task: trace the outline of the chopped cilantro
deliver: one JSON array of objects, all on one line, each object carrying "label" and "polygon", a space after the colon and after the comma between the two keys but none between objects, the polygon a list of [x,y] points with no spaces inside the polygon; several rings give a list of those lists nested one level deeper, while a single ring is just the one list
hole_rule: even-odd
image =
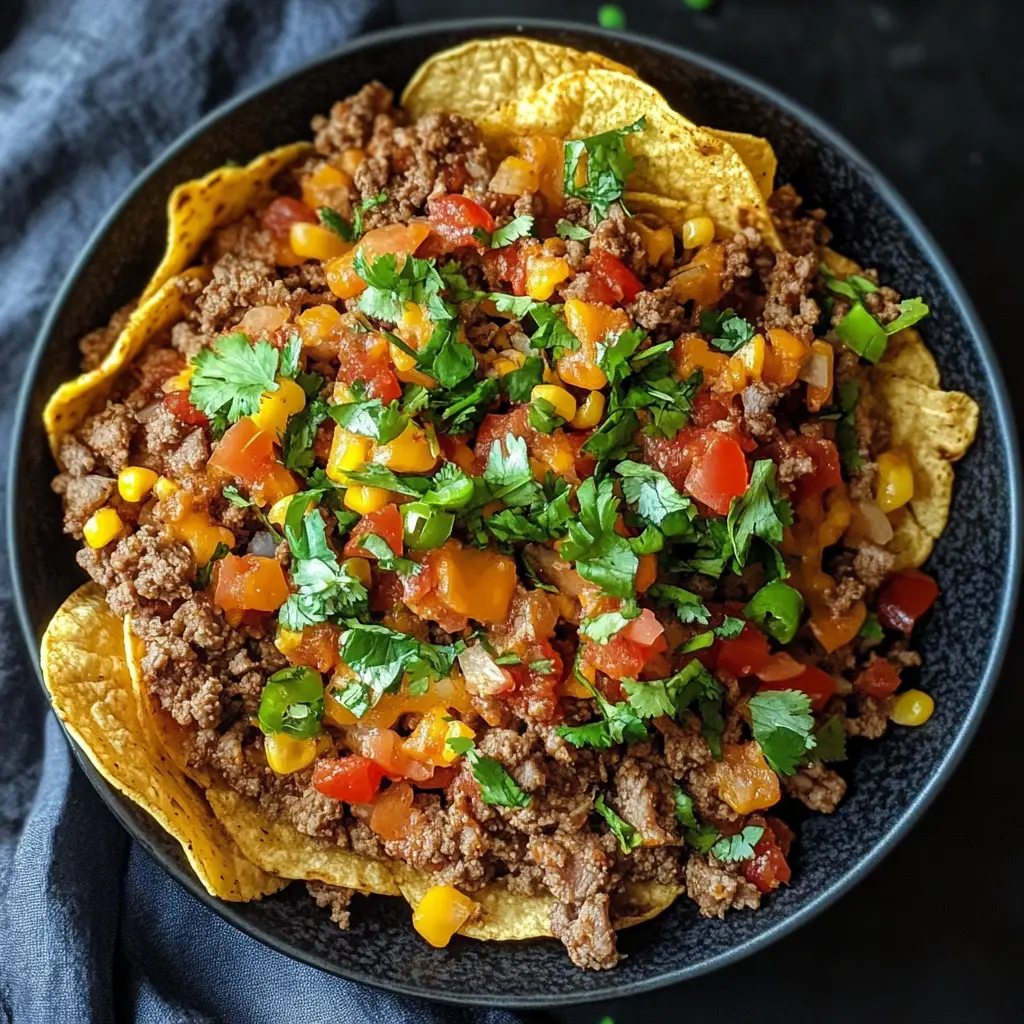
[{"label": "chopped cilantro", "polygon": [[705,625],[709,623],[710,613],[699,596],[685,589],[672,585],[656,583],[650,587],[647,593],[659,606],[672,608],[680,622],[684,624],[696,622]]},{"label": "chopped cilantro", "polygon": [[593,618],[584,619],[581,623],[579,629],[579,634],[588,638],[601,645],[607,644],[611,638],[628,625],[629,621],[639,616],[640,610],[635,602],[630,601],[623,604],[621,608],[617,610],[603,613]]},{"label": "chopped cilantro", "polygon": [[543,358],[538,356],[528,356],[520,368],[509,373],[501,378],[501,386],[511,403],[518,404],[530,402],[533,388],[543,383],[545,366]]},{"label": "chopped cilantro", "polygon": [[402,679],[407,676],[411,687],[414,682],[445,677],[451,670],[455,656],[455,648],[426,643],[382,625],[354,623],[342,634],[340,651],[343,662],[355,673],[356,679],[346,685],[337,698],[357,717],[362,717],[384,694],[397,691]]},{"label": "chopped cilantro", "polygon": [[735,314],[733,309],[720,310],[711,310],[700,313],[700,330],[709,336],[713,347],[725,353],[733,353],[753,338],[756,332],[754,327],[750,322]]},{"label": "chopped cilantro", "polygon": [[535,303],[529,313],[538,327],[530,337],[530,346],[536,350],[550,349],[555,357],[559,358],[564,352],[577,350],[579,342],[566,325],[560,314],[561,306],[554,306],[543,303]]},{"label": "chopped cilantro", "polygon": [[472,349],[458,338],[458,320],[440,320],[436,324],[428,343],[417,355],[417,368],[435,378],[445,390],[453,388],[474,374],[477,364]]},{"label": "chopped cilantro", "polygon": [[372,438],[381,444],[385,444],[397,438],[410,423],[408,416],[401,411],[397,400],[385,406],[379,398],[327,406],[327,412],[333,420],[344,428],[359,435]]},{"label": "chopped cilantro", "polygon": [[317,208],[317,214],[322,224],[340,236],[343,240],[351,242],[358,240],[363,235],[363,214],[373,207],[384,204],[388,199],[388,193],[383,191],[374,196],[363,199],[356,205],[351,224],[330,207],[324,206]]},{"label": "chopped cilantro", "polygon": [[675,817],[682,827],[685,841],[697,853],[701,855],[708,853],[719,838],[718,830],[712,825],[700,823],[694,813],[692,798],[678,786],[674,786]]},{"label": "chopped cilantro", "polygon": [[610,703],[589,682],[579,670],[577,662],[574,672],[575,678],[593,694],[600,717],[596,720],[579,726],[559,726],[556,731],[559,736],[577,747],[591,747],[597,749],[607,749],[618,743],[632,744],[647,739],[647,730],[643,722],[628,702]]},{"label": "chopped cilantro", "polygon": [[479,753],[476,749],[473,740],[468,737],[448,737],[447,746],[457,754],[464,755],[471,766],[474,777],[480,787],[482,801],[487,804],[515,808],[524,808],[530,806],[532,798],[524,792],[497,759]]},{"label": "chopped cilantro", "polygon": [[245,416],[251,416],[258,411],[261,397],[264,392],[277,390],[276,376],[279,362],[279,351],[267,341],[262,340],[253,345],[247,335],[241,332],[235,332],[221,338],[210,348],[200,350],[193,358],[189,397],[191,403],[209,417],[224,417],[228,423],[233,423]]},{"label": "chopped cilantro", "polygon": [[782,577],[788,576],[788,572],[776,547],[783,540],[783,527],[792,524],[792,511],[788,502],[780,498],[776,480],[776,466],[770,459],[755,461],[747,491],[742,496],[734,498],[727,518],[727,528],[737,570],[746,564],[752,542],[756,537],[768,546],[773,557],[776,575]]},{"label": "chopped cilantro", "polygon": [[597,344],[597,356],[599,366],[605,373],[610,383],[614,385],[621,382],[634,371],[629,362],[647,336],[642,328],[636,327],[624,331],[616,337],[603,340]]},{"label": "chopped cilantro", "polygon": [[577,241],[584,241],[592,237],[592,232],[580,225],[577,225],[570,221],[564,218],[560,218],[556,223],[556,234],[563,239],[569,239]]},{"label": "chopped cilantro", "polygon": [[299,361],[302,349],[302,338],[294,332],[287,340],[281,352],[279,374],[283,377],[289,379],[295,379],[299,371]]},{"label": "chopped cilantro", "polygon": [[528,413],[528,420],[530,427],[541,433],[550,434],[556,429],[564,425],[566,421],[556,413],[554,404],[542,397],[538,397],[531,402]]},{"label": "chopped cilantro", "polygon": [[[629,174],[633,171],[635,164],[625,145],[625,139],[630,134],[643,131],[646,123],[643,116],[632,124],[584,139],[565,141],[564,149],[563,191],[565,195],[581,199],[589,203],[597,220],[603,220],[607,215],[608,207],[621,197]],[[585,183],[577,185],[577,172],[584,153],[587,157]]]},{"label": "chopped cilantro", "polygon": [[528,667],[531,671],[541,675],[551,675],[554,671],[554,663],[552,659],[537,659],[529,663]]},{"label": "chopped cilantro", "polygon": [[617,839],[622,853],[627,854],[643,844],[643,838],[636,829],[625,821],[611,808],[606,803],[603,794],[599,794],[594,802],[594,809],[605,821],[608,825],[610,830]]},{"label": "chopped cilantro", "polygon": [[716,579],[720,577],[732,556],[732,546],[726,520],[718,518],[699,519],[694,522],[697,529],[697,542],[694,550],[689,556],[675,563],[672,567],[675,572],[696,572]]},{"label": "chopped cilantro", "polygon": [[797,765],[815,745],[815,738],[812,734],[814,720],[810,713],[810,698],[805,694],[796,690],[760,691],[749,700],[748,707],[751,715],[752,731],[770,767],[780,775],[793,775]]},{"label": "chopped cilantro", "polygon": [[721,625],[715,628],[714,632],[718,636],[725,639],[731,639],[737,637],[743,630],[745,623],[744,618],[725,616]]},{"label": "chopped cilantro", "polygon": [[376,558],[380,568],[386,571],[393,571],[403,575],[415,575],[422,571],[422,566],[415,562],[395,555],[386,540],[376,534],[368,533],[359,537],[357,543],[364,548]]},{"label": "chopped cilantro", "polygon": [[619,501],[615,496],[613,480],[607,477],[597,484],[592,476],[577,488],[577,498],[580,507],[579,518],[568,525],[568,537],[561,545],[560,552],[561,558],[575,563],[576,570],[585,579],[599,586],[606,594],[629,599],[634,595],[634,582],[638,566],[638,559],[628,540],[615,532]]},{"label": "chopped cilantro", "polygon": [[534,218],[529,215],[522,215],[515,218],[493,232],[487,240],[487,244],[492,248],[499,248],[510,244],[515,241],[532,235],[534,227]]},{"label": "chopped cilantro", "polygon": [[738,834],[731,836],[724,836],[715,843],[711,849],[711,853],[720,861],[727,862],[738,862],[748,860],[754,856],[754,848],[764,834],[764,828],[760,826],[746,826]]},{"label": "chopped cilantro", "polygon": [[264,527],[278,543],[284,539],[281,534],[269,520],[265,512],[252,500],[243,496],[233,484],[223,486],[222,493],[224,498],[237,507],[251,509],[253,513],[259,520]]},{"label": "chopped cilantro", "polygon": [[635,507],[639,516],[656,526],[667,536],[687,539],[696,537],[692,522],[697,516],[697,511],[690,499],[680,494],[665,475],[645,464],[624,460],[615,467],[616,472],[622,479],[623,496],[628,504]]},{"label": "chopped cilantro", "polygon": [[223,542],[218,542],[208,562],[204,565],[198,568],[195,580],[195,587],[202,590],[210,584],[215,563],[231,552],[229,546]]},{"label": "chopped cilantro", "polygon": [[301,411],[289,417],[281,442],[283,463],[286,468],[304,474],[313,468],[314,462],[312,448],[318,428],[329,414],[329,405],[317,397]]},{"label": "chopped cilantro", "polygon": [[809,760],[813,762],[837,762],[846,760],[846,733],[842,716],[838,715],[831,716],[814,731],[815,745],[809,753]]}]

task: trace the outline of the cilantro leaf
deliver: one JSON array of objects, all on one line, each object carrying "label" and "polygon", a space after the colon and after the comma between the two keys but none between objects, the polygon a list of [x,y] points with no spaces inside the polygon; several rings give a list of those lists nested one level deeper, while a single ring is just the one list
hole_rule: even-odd
[{"label": "cilantro leaf", "polygon": [[211,581],[213,570],[216,562],[231,552],[229,546],[223,542],[218,542],[208,562],[204,565],[198,568],[195,580],[195,587],[198,589],[203,589],[208,586]]},{"label": "cilantro leaf", "polygon": [[397,400],[385,406],[379,398],[327,406],[327,414],[337,423],[351,432],[374,439],[381,444],[385,444],[393,440],[403,433],[410,421],[408,416],[401,411]]},{"label": "cilantro leaf", "polygon": [[675,816],[682,828],[685,841],[697,854],[703,855],[708,853],[719,838],[719,831],[712,825],[699,822],[694,812],[692,798],[679,787],[675,785],[674,790]]},{"label": "cilantro leaf", "polygon": [[535,303],[528,312],[538,327],[530,337],[530,344],[532,348],[540,350],[549,349],[557,359],[566,351],[574,351],[579,348],[579,341],[569,329],[559,312],[564,307],[551,305],[544,303]]},{"label": "cilantro leaf", "polygon": [[352,230],[353,240],[360,238],[364,231],[363,218],[363,214],[371,209],[388,201],[388,194],[385,190],[371,197],[367,197],[363,199],[356,205],[353,215]]},{"label": "cilantro leaf", "polygon": [[268,342],[262,340],[253,345],[245,333],[235,332],[217,340],[212,348],[202,349],[193,357],[189,397],[193,405],[211,418],[223,416],[229,424],[257,412],[263,392],[278,390],[276,376],[279,360],[278,350]]},{"label": "cilantro leaf", "polygon": [[459,736],[447,738],[447,746],[455,753],[465,756],[471,767],[474,778],[480,787],[482,801],[487,804],[515,808],[529,807],[533,799],[523,791],[499,761],[489,756],[480,754],[471,738]]},{"label": "cilantro leaf", "polygon": [[497,499],[509,506],[529,505],[540,495],[540,488],[533,476],[525,439],[509,434],[491,444],[482,477],[475,484],[480,490],[475,503],[481,505]]},{"label": "cilantro leaf", "polygon": [[620,609],[603,613],[593,618],[584,619],[580,624],[579,634],[588,638],[601,645],[607,644],[611,638],[628,625],[629,621],[639,616],[640,610],[634,601],[624,603]]},{"label": "cilantro leaf", "polygon": [[517,404],[530,403],[533,388],[543,383],[545,366],[543,358],[536,356],[531,356],[526,358],[523,364],[520,368],[505,375],[501,378],[501,387],[505,392],[510,402]]},{"label": "cilantro leaf", "polygon": [[354,623],[342,634],[340,648],[342,660],[355,673],[356,679],[346,685],[337,698],[357,717],[362,717],[385,693],[396,692],[405,676],[409,677],[410,687],[414,681],[445,677],[451,670],[456,655],[453,647],[428,644],[382,625]]},{"label": "cilantro leaf", "polygon": [[640,427],[639,419],[633,411],[625,408],[611,410],[597,429],[581,448],[582,453],[592,455],[600,462],[621,458],[636,447],[634,436]]},{"label": "cilantro leaf", "polygon": [[624,331],[616,337],[603,340],[597,344],[598,363],[611,384],[619,383],[633,372],[630,361],[647,336],[643,328],[635,327]]},{"label": "cilantro leaf", "polygon": [[724,310],[710,310],[702,312],[700,316],[700,331],[709,335],[712,347],[726,353],[733,353],[753,338],[756,332],[754,327],[750,322],[739,316],[731,309]]},{"label": "cilantro leaf", "polygon": [[494,303],[498,312],[508,313],[520,320],[531,313],[535,305],[544,305],[528,296],[515,296],[510,294],[498,292],[492,292],[487,295],[488,299]]},{"label": "cilantro leaf", "polygon": [[898,306],[901,312],[899,316],[884,327],[886,334],[891,335],[914,325],[930,313],[930,307],[919,297],[901,301]]},{"label": "cilantro leaf", "polygon": [[542,397],[538,397],[531,402],[528,412],[528,420],[530,427],[541,433],[550,434],[556,429],[564,425],[566,421],[556,413],[554,404]]},{"label": "cilantro leaf", "polygon": [[281,441],[282,451],[282,461],[286,468],[304,474],[314,466],[312,447],[319,427],[329,414],[329,405],[320,399],[315,399],[302,410],[289,418]]},{"label": "cilantro leaf", "polygon": [[686,624],[695,622],[704,625],[708,624],[711,614],[699,596],[686,589],[672,585],[664,584],[653,584],[646,593],[660,606],[673,608],[677,617],[681,623]]},{"label": "cilantro leaf", "polygon": [[720,861],[727,862],[738,862],[750,859],[754,856],[754,847],[764,834],[764,828],[760,826],[745,826],[739,834],[731,836],[724,836],[715,843],[711,849],[711,853]]},{"label": "cilantro leaf", "polygon": [[694,572],[717,579],[721,576],[726,566],[732,557],[733,550],[726,521],[718,518],[698,519],[694,524],[697,530],[697,542],[693,551],[689,556],[678,561],[671,567],[678,572]]},{"label": "cilantro leaf", "polygon": [[422,571],[422,566],[415,562],[395,555],[386,540],[375,534],[370,533],[359,536],[357,544],[364,548],[376,558],[380,568],[386,571],[393,571],[403,575],[415,575]]},{"label": "cilantro leaf", "polygon": [[478,380],[468,378],[455,388],[448,390],[437,388],[429,397],[430,411],[433,416],[439,419],[445,433],[458,434],[467,432],[482,418],[498,396],[500,386],[497,379],[489,378]]},{"label": "cilantro leaf", "polygon": [[336,234],[344,241],[351,242],[355,240],[356,236],[351,224],[330,206],[322,206],[317,208],[317,216],[321,224]]},{"label": "cilantro leaf", "polygon": [[600,716],[599,720],[578,726],[558,726],[557,735],[578,747],[591,747],[597,749],[607,749],[618,743],[632,744],[647,739],[647,730],[642,721],[628,702],[610,703],[586,679],[579,670],[577,662],[574,672],[576,679],[592,693]]},{"label": "cilantro leaf", "polygon": [[279,372],[282,377],[289,379],[295,379],[299,371],[299,361],[302,349],[302,339],[297,333],[293,333],[287,340],[281,352]]},{"label": "cilantro leaf", "polygon": [[613,809],[606,804],[603,794],[599,794],[594,803],[594,810],[606,821],[610,830],[617,839],[622,853],[627,854],[643,844],[643,838],[636,829],[619,816]]},{"label": "cilantro leaf", "polygon": [[568,537],[562,544],[560,552],[562,558],[575,563],[576,569],[584,579],[596,584],[608,595],[631,599],[634,593],[634,582],[639,562],[627,539],[618,535],[615,531],[619,502],[615,496],[613,481],[607,477],[597,484],[592,476],[577,488],[577,497],[580,507],[579,518],[568,525]]},{"label": "cilantro leaf", "polygon": [[814,731],[815,745],[809,753],[809,760],[813,762],[837,762],[846,760],[847,756],[846,747],[846,733],[842,717],[838,715],[831,716]]},{"label": "cilantro leaf", "polygon": [[524,513],[511,508],[507,508],[487,518],[485,522],[488,529],[500,541],[507,543],[531,541],[541,543],[564,536],[567,531],[567,523],[573,519],[574,513],[568,499],[568,487],[563,486],[561,492],[552,496],[538,495]]},{"label": "cilantro leaf", "polygon": [[805,754],[814,748],[815,739],[812,733],[814,721],[810,713],[810,698],[805,694],[796,690],[760,691],[749,700],[748,707],[751,715],[752,731],[770,767],[780,775],[792,775]]},{"label": "cilantro leaf", "polygon": [[500,248],[522,238],[528,237],[533,233],[534,219],[531,215],[523,215],[514,218],[506,224],[496,229],[490,236],[489,245],[493,248]]},{"label": "cilantro leaf", "polygon": [[237,507],[251,509],[253,513],[259,520],[265,529],[269,532],[276,542],[280,543],[283,538],[281,534],[269,520],[265,512],[252,500],[243,496],[233,484],[227,484],[222,489],[222,494],[224,498]]},{"label": "cilantro leaf", "polygon": [[727,521],[728,534],[737,568],[745,566],[753,538],[758,538],[772,547],[776,561],[777,576],[788,576],[781,558],[774,546],[782,542],[783,536],[783,527],[792,523],[792,513],[789,503],[779,497],[776,479],[776,466],[770,459],[755,461],[747,491],[742,496],[733,498]]},{"label": "cilantro leaf", "polygon": [[474,374],[477,364],[473,351],[468,345],[458,339],[458,320],[441,320],[436,325],[427,344],[417,355],[417,367],[436,379],[445,389],[453,388]]},{"label": "cilantro leaf", "polygon": [[[597,218],[602,221],[607,215],[609,205],[621,197],[629,174],[633,171],[635,164],[625,145],[626,136],[644,130],[646,124],[644,116],[632,124],[584,139],[565,141],[564,149],[563,193],[590,203]],[[587,156],[585,184],[577,185],[577,170],[585,152]]]},{"label": "cilantro leaf", "polygon": [[560,238],[578,241],[584,241],[592,237],[592,232],[580,225],[577,225],[565,218],[560,218],[555,225],[556,233]]},{"label": "cilantro leaf", "polygon": [[666,536],[697,539],[692,523],[697,516],[697,511],[691,500],[679,493],[665,475],[647,465],[631,461],[622,461],[615,467],[615,471],[622,478],[622,491],[627,503],[635,507],[640,516],[659,528]]},{"label": "cilantro leaf", "polygon": [[675,717],[676,707],[665,680],[646,682],[640,682],[630,679],[623,679],[622,688],[627,695],[629,704],[641,719],[646,719],[664,716]]}]

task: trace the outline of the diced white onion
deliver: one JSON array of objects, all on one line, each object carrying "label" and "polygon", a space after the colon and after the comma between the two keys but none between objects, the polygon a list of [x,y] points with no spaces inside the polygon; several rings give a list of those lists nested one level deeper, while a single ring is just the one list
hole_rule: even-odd
[{"label": "diced white onion", "polygon": [[480,696],[491,696],[509,689],[509,677],[480,644],[474,644],[458,655],[459,664],[464,676],[468,690]]},{"label": "diced white onion", "polygon": [[149,421],[154,415],[162,403],[158,400],[152,401],[136,411],[135,416],[138,422],[145,423]]},{"label": "diced white onion", "polygon": [[261,557],[274,557],[277,543],[271,533],[265,530],[261,530],[254,534],[248,544],[247,553],[253,555]]},{"label": "diced white onion", "polygon": [[824,388],[828,387],[828,359],[823,353],[814,353],[804,365],[799,375],[801,380],[815,387]]},{"label": "diced white onion", "polygon": [[888,543],[893,537],[893,529],[886,515],[878,506],[871,502],[861,501],[859,507],[867,528],[870,539],[874,544],[883,545]]}]

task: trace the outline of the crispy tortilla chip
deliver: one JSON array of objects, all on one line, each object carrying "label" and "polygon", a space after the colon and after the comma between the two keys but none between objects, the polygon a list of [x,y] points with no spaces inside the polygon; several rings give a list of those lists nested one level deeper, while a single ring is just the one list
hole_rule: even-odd
[{"label": "crispy tortilla chip", "polygon": [[[397,896],[401,894],[390,863],[362,856],[331,843],[305,835],[282,819],[269,820],[254,802],[226,787],[214,786],[206,790],[206,796],[217,818],[249,859],[267,871],[291,879],[315,880],[368,893]],[[394,867],[400,870],[402,866],[395,861]]]},{"label": "crispy tortilla chip", "polygon": [[513,138],[533,132],[548,132],[564,138],[584,138],[633,123],[643,115],[647,122],[644,131],[628,136],[626,144],[637,165],[628,182],[630,192],[644,192],[701,208],[714,220],[719,235],[726,238],[748,224],[759,229],[772,247],[781,247],[757,181],[731,146],[677,114],[653,87],[623,72],[595,69],[562,75],[528,96],[515,100],[479,120],[486,137],[496,149],[510,149]]},{"label": "crispy tortilla chip", "polygon": [[889,337],[886,353],[878,364],[878,368],[899,376],[915,381],[929,388],[940,388],[940,375],[936,361],[926,347],[920,334],[915,328],[908,328]]},{"label": "crispy tortilla chip", "polygon": [[777,166],[777,159],[770,142],[764,138],[743,133],[710,128],[704,129],[714,135],[733,148],[751,173],[762,195],[766,199],[772,194]]},{"label": "crispy tortilla chip", "polygon": [[154,294],[170,279],[179,274],[195,260],[201,248],[213,230],[240,218],[268,192],[271,181],[278,173],[312,151],[314,146],[308,142],[300,142],[278,148],[257,157],[245,166],[223,166],[201,178],[179,184],[171,193],[167,207],[168,229],[165,253],[157,269],[142,295],[142,302]]},{"label": "crispy tortilla chip", "polygon": [[133,311],[121,333],[99,366],[61,385],[50,398],[44,410],[43,417],[52,453],[56,457],[62,437],[77,428],[109,393],[120,371],[138,355],[150,339],[176,322],[185,314],[178,282],[191,277],[204,278],[208,272],[201,268],[192,268],[167,282]]},{"label": "crispy tortilla chip", "polygon": [[219,825],[197,789],[163,756],[142,727],[124,650],[122,620],[110,611],[100,587],[90,582],[66,600],[48,626],[41,645],[41,668],[56,714],[99,772],[118,790],[150,814],[168,833],[178,840],[201,882],[212,895],[231,901],[248,901],[276,891],[288,883],[268,874],[246,859]]},{"label": "crispy tortilla chip", "polygon": [[979,409],[973,398],[963,393],[938,390],[909,377],[890,371],[881,363],[871,374],[871,392],[883,406],[891,427],[891,446],[905,452],[911,461],[914,478],[914,495],[905,514],[894,525],[894,537],[889,547],[897,556],[896,568],[919,566],[924,562],[947,524],[952,497],[954,474],[952,464],[963,456],[974,439],[978,425]]},{"label": "crispy tortilla chip", "polygon": [[432,56],[418,68],[402,94],[401,105],[414,118],[441,111],[455,112],[472,119],[477,119],[510,101],[532,93],[560,75],[595,68],[615,71],[632,76],[635,71],[595,52],[586,52],[518,36],[475,40]]}]

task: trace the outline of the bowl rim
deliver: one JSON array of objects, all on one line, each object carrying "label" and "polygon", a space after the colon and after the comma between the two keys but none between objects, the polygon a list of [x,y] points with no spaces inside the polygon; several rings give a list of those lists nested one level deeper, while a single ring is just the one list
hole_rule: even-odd
[{"label": "bowl rim", "polygon": [[394,980],[378,978],[300,948],[244,918],[231,904],[208,894],[193,873],[150,840],[133,816],[125,798],[103,779],[65,729],[72,751],[106,805],[129,833],[173,879],[209,909],[250,937],[291,958],[344,979],[405,995],[467,1006],[538,1009],[626,997],[662,988],[739,961],[799,928],[841,897],[871,872],[907,833],[951,777],[973,737],[998,680],[1010,640],[1020,584],[1020,468],[1016,428],[1009,396],[997,357],[971,299],[938,244],[903,197],[865,157],[822,118],[757,77],[688,48],[629,31],[611,30],[563,19],[513,18],[507,16],[418,22],[366,33],[242,92],[212,110],[183,133],[141,171],[91,233],[50,304],[34,340],[19,391],[8,460],[6,517],[8,553],[16,612],[37,678],[49,702],[39,663],[38,638],[30,618],[22,582],[23,562],[17,543],[17,525],[23,513],[16,499],[19,459],[37,376],[53,330],[78,278],[129,201],[161,169],[214,124],[254,98],[281,88],[291,79],[367,47],[405,40],[424,33],[467,32],[516,34],[568,32],[582,33],[599,42],[629,42],[673,60],[685,62],[716,74],[774,104],[853,164],[900,222],[935,271],[956,312],[968,326],[969,336],[984,368],[986,386],[993,398],[993,416],[1008,468],[1009,545],[1003,603],[977,693],[937,767],[887,833],[848,870],[788,916],[720,954],[637,981],[616,985],[612,971],[607,976],[610,983],[588,991],[500,997],[486,993],[443,993]]}]

